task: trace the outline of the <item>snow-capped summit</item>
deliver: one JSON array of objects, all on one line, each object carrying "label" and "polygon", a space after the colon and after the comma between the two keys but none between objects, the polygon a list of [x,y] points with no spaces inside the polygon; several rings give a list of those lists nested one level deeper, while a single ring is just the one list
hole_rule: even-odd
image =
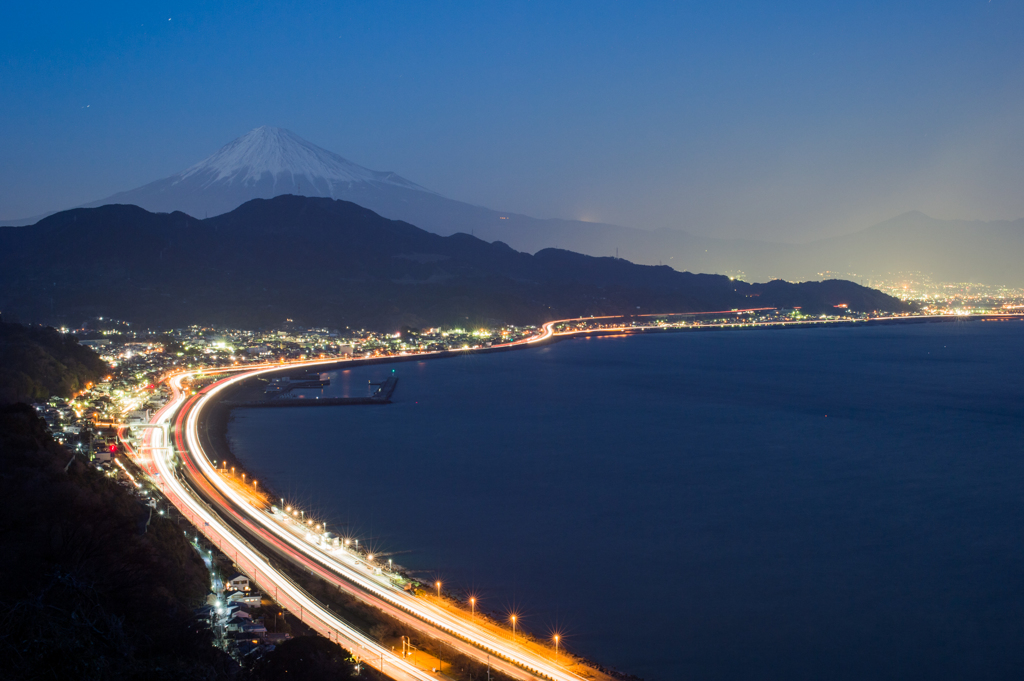
[{"label": "snow-capped summit", "polygon": [[425,189],[393,173],[373,171],[351,162],[338,155],[312,144],[290,131],[270,126],[262,126],[231,142],[212,155],[176,176],[179,182],[194,176],[202,177],[210,183],[224,181],[253,185],[263,181],[268,174],[277,182],[288,182],[290,178],[302,178],[324,190],[324,196],[331,196],[329,186],[339,183],[365,182],[391,184],[421,191]]},{"label": "snow-capped summit", "polygon": [[179,210],[200,218],[227,212],[250,200],[289,194],[350,200],[365,204],[406,200],[391,195],[408,193],[434,195],[430,191],[393,173],[370,170],[309,142],[289,130],[263,125],[232,141],[207,158],[176,175],[88,204],[94,206],[116,203],[137,205],[153,212],[170,212]]}]

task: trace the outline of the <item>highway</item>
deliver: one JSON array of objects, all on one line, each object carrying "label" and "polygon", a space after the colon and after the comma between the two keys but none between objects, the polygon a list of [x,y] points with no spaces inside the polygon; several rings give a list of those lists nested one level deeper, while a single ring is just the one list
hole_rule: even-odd
[{"label": "highway", "polygon": [[[432,673],[418,668],[354,628],[317,602],[266,558],[270,555],[281,557],[418,630],[423,636],[441,640],[453,649],[514,678],[577,681],[583,678],[557,663],[546,651],[527,647],[473,621],[461,610],[449,609],[409,593],[392,584],[383,565],[368,565],[368,557],[324,541],[324,537],[287,514],[257,507],[214,467],[198,435],[204,412],[226,390],[249,378],[269,372],[361,362],[334,358],[293,363],[206,370],[177,374],[168,380],[174,397],[150,421],[165,430],[146,430],[140,451],[132,453],[137,462],[159,485],[170,502],[261,588],[318,632],[348,648],[364,662],[399,680],[435,678]],[[493,349],[537,344],[557,336],[586,335],[590,330],[554,331],[558,324],[593,321],[594,317],[546,322],[535,336]],[[202,373],[231,374],[192,395],[186,394],[181,383]],[[177,470],[169,442],[155,439],[172,426],[182,469]],[[600,329],[629,331],[631,327],[617,326]],[[423,358],[453,353],[422,353]],[[246,536],[235,530],[242,527]]]},{"label": "highway", "polygon": [[[143,438],[143,445],[133,458],[159,486],[165,496],[207,539],[233,558],[240,569],[248,574],[266,592],[275,594],[277,600],[314,630],[346,647],[364,663],[380,670],[393,679],[421,681],[437,677],[428,671],[416,667],[352,627],[322,606],[268,562],[265,556],[236,532],[183,482],[174,469],[172,452],[165,442],[154,443],[154,435],[160,435],[161,431],[147,430]],[[168,428],[174,418],[189,397],[180,391],[180,381],[185,375],[179,375],[174,383],[174,398],[155,415],[151,423]]]},{"label": "highway", "polygon": [[[424,636],[439,639],[453,649],[513,678],[576,681],[582,678],[548,657],[475,622],[461,611],[449,609],[413,595],[393,585],[384,571],[367,565],[367,558],[343,547],[329,546],[295,519],[254,506],[215,470],[200,441],[197,430],[204,410],[224,390],[248,378],[268,372],[341,363],[336,359],[179,373],[167,380],[174,396],[150,421],[165,430],[146,429],[140,451],[132,452],[133,458],[159,486],[169,501],[267,593],[317,631],[347,647],[362,660],[394,678],[432,678],[433,674],[415,667],[354,628],[315,601],[266,558],[271,554],[281,556],[421,632]],[[206,387],[195,396],[187,395],[181,383],[202,374],[238,373]],[[172,427],[182,467],[177,471],[170,443],[159,441]],[[535,336],[505,346],[532,344],[552,336],[550,324]],[[243,528],[256,547],[233,528]]]},{"label": "highway", "polygon": [[[268,548],[359,598],[381,609],[427,636],[440,639],[455,650],[516,678],[554,679],[558,681],[578,681],[581,677],[541,654],[473,622],[462,612],[445,608],[409,593],[393,585],[383,569],[378,574],[367,562],[367,558],[348,549],[324,544],[319,533],[314,533],[294,519],[253,506],[213,465],[203,448],[198,435],[198,426],[205,407],[213,402],[224,389],[271,369],[260,369],[224,379],[204,389],[193,399],[185,403],[178,416],[176,433],[183,462],[194,484],[203,487],[204,496],[216,506],[218,515],[244,527]],[[309,367],[329,362],[320,361],[302,364]],[[178,376],[174,388],[179,391],[182,377]]]}]

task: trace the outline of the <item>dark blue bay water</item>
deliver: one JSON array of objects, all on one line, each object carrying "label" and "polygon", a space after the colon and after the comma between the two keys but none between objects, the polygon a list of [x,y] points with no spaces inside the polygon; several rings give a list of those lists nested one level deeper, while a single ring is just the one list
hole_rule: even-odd
[{"label": "dark blue bay water", "polygon": [[393,406],[237,411],[229,429],[233,448],[255,473],[381,548],[426,577],[477,592],[485,609],[519,609],[525,626],[542,635],[558,626],[570,648],[613,666],[654,679],[949,679],[1020,678],[1024,670],[1024,331],[1022,323],[959,323],[877,328],[699,333],[570,341],[520,352],[364,368],[336,375],[330,393],[365,395],[367,380],[397,370],[400,382]]}]

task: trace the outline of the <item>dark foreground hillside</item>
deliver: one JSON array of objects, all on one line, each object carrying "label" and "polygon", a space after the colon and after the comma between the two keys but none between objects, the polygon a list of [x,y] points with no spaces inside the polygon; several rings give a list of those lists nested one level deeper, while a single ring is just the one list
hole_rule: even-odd
[{"label": "dark foreground hillside", "polygon": [[0,321],[0,404],[22,401],[26,402],[44,400],[51,396],[67,397],[85,387],[86,383],[97,382],[108,373],[109,367],[89,348],[79,345],[75,337],[60,333],[51,327],[31,327]]},{"label": "dark foreground hillside", "polygon": [[126,679],[145,681],[221,680],[260,681],[380,678],[369,669],[359,675],[349,653],[323,638],[299,637],[284,643],[249,668],[242,667],[213,645],[211,632],[193,617],[194,609],[205,602],[209,585],[207,568],[185,539],[182,525],[154,513],[145,525],[150,510],[103,472],[75,457],[48,437],[44,423],[28,405],[0,405],[0,499],[4,500],[0,523],[0,575],[0,678],[11,681],[56,680],[108,681]]},{"label": "dark foreground hillside", "polygon": [[115,205],[57,213],[30,227],[0,227],[0,308],[32,321],[76,323],[89,316],[112,316],[155,325],[172,326],[199,323],[250,327],[279,324],[287,317],[306,324],[392,329],[401,326],[532,324],[572,316],[677,311],[703,311],[755,307],[798,307],[815,314],[842,304],[859,311],[906,309],[905,303],[847,281],[749,284],[721,276],[678,272],[666,266],[642,266],[614,258],[597,258],[552,248],[533,255],[518,252],[499,242],[488,243],[462,233],[443,238],[403,222],[389,220],[349,202],[283,195],[274,199],[250,201],[229,213],[200,221],[183,213],[153,214],[134,206]]},{"label": "dark foreground hillside", "polygon": [[20,404],[0,407],[0,495],[4,509],[0,517],[0,580],[5,588],[0,600],[0,677],[7,679],[222,678],[233,664],[209,644],[209,634],[193,622],[193,609],[202,603],[208,589],[206,567],[185,540],[181,527],[156,515],[144,534],[140,530],[149,511],[103,473],[73,457],[50,438],[32,407]]}]

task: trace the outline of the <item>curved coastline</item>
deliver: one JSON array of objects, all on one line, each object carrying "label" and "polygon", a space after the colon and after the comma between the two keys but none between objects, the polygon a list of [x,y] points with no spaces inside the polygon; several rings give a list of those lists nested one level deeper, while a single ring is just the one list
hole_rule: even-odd
[{"label": "curved coastline", "polygon": [[[1023,320],[1024,314],[992,314],[959,316],[943,315],[869,318],[861,320],[811,320],[765,324],[729,324],[692,327],[623,327],[564,332],[558,333],[554,329],[557,325],[601,319],[618,319],[627,317],[617,316],[600,318],[589,317],[551,321],[543,324],[541,333],[536,337],[504,345],[416,354],[297,363],[317,367],[324,372],[364,366],[457,358],[469,354],[486,354],[526,349],[581,337],[599,337],[603,336],[755,330],[781,330],[805,328],[871,326],[901,324],[944,323],[970,321],[1003,320]],[[227,432],[232,410],[238,405],[225,405],[229,397],[242,394],[256,399],[262,395],[253,391],[247,380],[241,385],[221,395],[207,407],[207,415],[201,424],[209,440],[220,456],[226,454],[236,461],[241,462],[227,440]],[[702,313],[665,313],[638,315],[637,318],[672,316],[683,314],[717,314],[717,312]],[[295,368],[296,362],[262,369],[262,373]]]},{"label": "curved coastline", "polygon": [[[501,347],[451,351],[443,354],[427,355],[412,355],[371,358],[364,360],[334,362],[326,360],[316,364],[321,367],[344,368],[372,364],[383,364],[413,361],[423,361],[427,359],[454,357],[469,353],[477,354],[486,352],[505,351],[518,348],[512,347]],[[587,332],[573,332],[554,335],[548,339],[552,342],[569,338],[601,335],[638,335],[642,333],[661,332],[679,332],[687,330],[722,330],[708,328],[688,329],[672,328],[604,329]],[[946,317],[931,318],[914,317],[854,322],[839,323],[841,326],[870,325],[900,323],[918,324],[932,322],[964,321],[963,317]],[[229,452],[230,448],[226,439],[226,429],[231,409],[222,409],[219,414],[214,414],[212,403],[203,419],[208,427],[222,426],[220,434],[224,448],[218,451]],[[775,326],[762,328],[800,328],[808,326],[831,326],[837,323],[806,322],[800,325]],[[988,319],[1021,319],[1020,315],[999,315],[997,316],[980,316],[969,318],[973,320]],[[295,365],[264,368],[263,373],[278,370],[287,370]],[[741,330],[745,328],[757,328],[749,325],[737,326],[723,330]],[[227,396],[227,391],[215,401],[222,403]],[[219,424],[213,424],[214,417],[219,417]]]},{"label": "curved coastline", "polygon": [[[203,418],[198,420],[198,425],[217,460],[233,460],[238,468],[244,468],[244,461],[232,448],[227,435],[233,411],[242,402],[262,398],[262,386],[258,383],[260,375],[278,371],[287,371],[298,365],[316,366],[320,371],[335,371],[374,365],[382,365],[458,358],[470,354],[487,354],[526,349],[578,338],[675,333],[757,330],[787,330],[813,328],[850,327],[982,321],[1024,320],[1024,314],[994,314],[957,316],[943,315],[869,318],[858,320],[809,320],[764,324],[729,324],[688,327],[623,327],[556,332],[554,328],[561,324],[602,319],[593,317],[551,321],[544,324],[538,336],[499,346],[471,348],[416,354],[293,363],[257,369],[251,377],[223,392],[204,406]],[[638,317],[655,317],[672,316],[667,314],[638,315]],[[625,317],[613,316],[603,319],[619,319]]]},{"label": "curved coastline", "polygon": [[[257,388],[259,376],[266,373],[293,369],[297,364],[291,363],[256,371],[254,375],[220,394],[205,407],[205,416],[199,421],[199,426],[220,460],[226,456],[241,464],[241,460],[231,447],[227,437],[227,432],[232,413],[238,405],[229,402],[249,401],[262,398],[262,387]],[[512,344],[478,348],[470,348],[431,353],[336,360],[323,360],[315,365],[320,371],[325,372],[376,365],[451,359],[471,354],[488,354],[528,349],[570,339],[579,334],[565,335],[555,335],[552,331],[537,337]],[[560,321],[545,323],[545,327],[556,325]]]},{"label": "curved coastline", "polygon": [[[189,475],[212,495],[212,502],[251,530],[270,551],[286,550],[289,543],[300,570],[305,568],[404,624],[414,626],[423,634],[473,660],[479,665],[485,664],[513,678],[522,678],[524,671],[530,678],[575,681],[583,678],[573,668],[578,666],[587,678],[609,681],[614,678],[634,678],[617,672],[613,674],[575,655],[575,661],[564,664],[552,659],[546,645],[527,635],[514,636],[510,646],[507,632],[495,622],[479,616],[476,621],[441,601],[436,603],[411,597],[395,586],[394,576],[386,572],[381,581],[361,573],[368,566],[355,558],[355,567],[345,565],[344,556],[350,564],[353,559],[346,547],[308,546],[308,532],[305,540],[285,528],[291,519],[270,518],[267,511],[239,498],[219,476],[203,446],[199,423],[204,409],[218,393],[233,394],[231,389],[263,374],[301,367],[324,368],[461,356],[468,351],[476,353],[501,352],[552,340],[553,322],[545,325],[539,335],[495,347],[351,360],[326,359],[250,368],[248,373],[241,367],[226,368],[222,373],[237,373],[204,386],[190,399],[184,399],[184,407],[176,417],[176,437]],[[171,380],[175,383],[197,372],[184,372]],[[453,646],[462,642],[470,645],[465,648]],[[212,370],[207,374],[214,376],[219,372]],[[371,647],[381,647],[371,641]]]}]

